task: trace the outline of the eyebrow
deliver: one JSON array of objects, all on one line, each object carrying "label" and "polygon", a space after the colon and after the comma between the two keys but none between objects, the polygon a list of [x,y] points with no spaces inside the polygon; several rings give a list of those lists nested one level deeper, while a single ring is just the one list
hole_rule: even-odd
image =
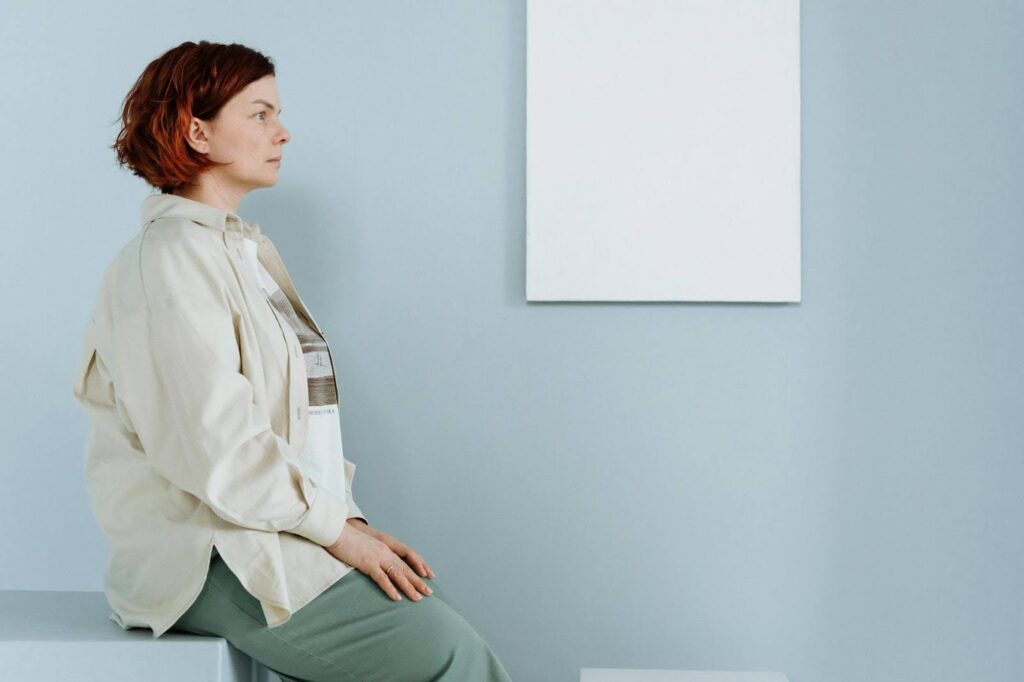
[{"label": "eyebrow", "polygon": [[[254,104],[262,104],[271,109],[273,111],[274,107],[271,103],[261,99],[257,99],[252,102]],[[280,114],[282,110],[278,108],[277,113]]]}]

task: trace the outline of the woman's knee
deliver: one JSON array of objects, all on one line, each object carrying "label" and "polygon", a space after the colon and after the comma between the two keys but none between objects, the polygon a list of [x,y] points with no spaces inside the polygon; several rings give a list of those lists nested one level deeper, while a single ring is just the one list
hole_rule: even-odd
[{"label": "woman's knee", "polygon": [[436,593],[416,603],[409,603],[406,622],[401,636],[407,644],[418,650],[419,655],[414,658],[418,677],[407,678],[428,680],[457,679],[454,675],[448,679],[444,676],[465,669],[469,661],[492,655],[486,643],[472,626],[450,604],[439,598]]}]

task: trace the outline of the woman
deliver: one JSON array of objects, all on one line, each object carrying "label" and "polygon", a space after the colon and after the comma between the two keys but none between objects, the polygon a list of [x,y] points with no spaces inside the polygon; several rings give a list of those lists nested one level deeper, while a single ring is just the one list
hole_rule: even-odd
[{"label": "woman", "polygon": [[168,630],[220,636],[286,679],[360,681],[458,680],[462,682],[510,679],[491,649],[459,614],[419,552],[369,524],[351,494],[356,465],[343,457],[333,360],[323,332],[299,296],[271,240],[235,212],[248,190],[276,185],[288,132],[283,125],[272,60],[246,46],[183,42],[148,65],[125,99],[121,130],[114,145],[120,163],[161,191],[143,201],[141,228],[107,267],[86,333],[73,393],[93,422],[86,454],[86,482],[94,514],[111,544],[105,592],[121,628],[149,627],[157,638]]}]

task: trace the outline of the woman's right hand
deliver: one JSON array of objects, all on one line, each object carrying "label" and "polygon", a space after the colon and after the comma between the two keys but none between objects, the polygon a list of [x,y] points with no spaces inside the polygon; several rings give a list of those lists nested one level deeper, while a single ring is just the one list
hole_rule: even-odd
[{"label": "woman's right hand", "polygon": [[[429,595],[432,590],[409,566],[382,541],[359,530],[356,526],[346,523],[338,539],[331,545],[325,548],[332,556],[361,571],[375,581],[388,596],[395,600],[402,598],[397,588],[401,589],[414,601],[420,601],[423,595]],[[385,571],[391,564],[395,565],[390,572]]]}]

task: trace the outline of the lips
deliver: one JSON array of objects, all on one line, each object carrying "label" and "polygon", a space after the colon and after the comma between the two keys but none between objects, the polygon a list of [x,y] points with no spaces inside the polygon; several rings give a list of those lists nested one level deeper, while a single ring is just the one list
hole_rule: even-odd
[{"label": "lips", "polygon": [[281,157],[277,157],[269,159],[268,158],[268,162],[279,161],[281,161]]}]

